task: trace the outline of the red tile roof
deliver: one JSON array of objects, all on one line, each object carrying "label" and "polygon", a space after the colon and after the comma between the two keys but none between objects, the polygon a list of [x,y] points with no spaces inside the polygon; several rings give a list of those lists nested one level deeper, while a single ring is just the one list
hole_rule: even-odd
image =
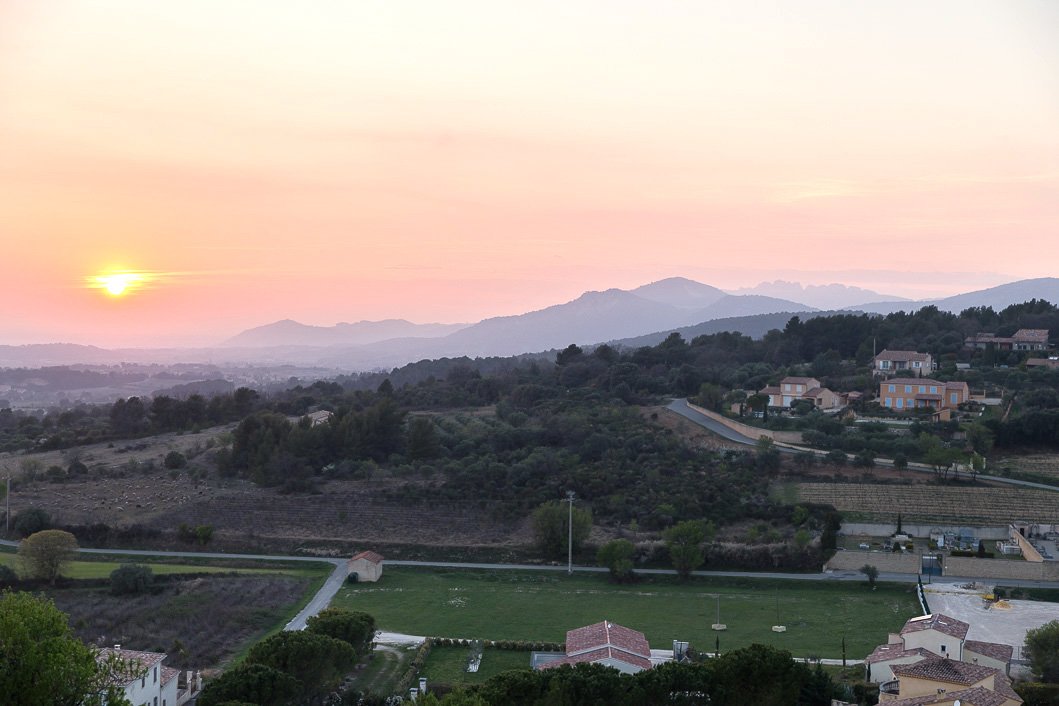
[{"label": "red tile roof", "polygon": [[962,640],[965,639],[970,626],[966,623],[946,615],[937,613],[909,619],[899,633],[905,635],[912,632],[932,629]]},{"label": "red tile roof", "polygon": [[947,384],[930,378],[890,378],[890,379],[880,382],[880,385],[888,385],[892,384],[897,385],[927,385],[925,386],[935,385],[941,387],[943,387]]},{"label": "red tile roof", "polygon": [[541,668],[548,668],[565,664],[590,663],[610,659],[617,660],[641,669],[648,669],[652,667],[650,659],[650,647],[643,633],[606,621],[568,631],[566,638],[566,657],[547,663]]},{"label": "red tile roof", "polygon": [[903,643],[892,643],[877,646],[873,652],[864,660],[869,664],[888,661],[913,656],[919,656],[926,659],[940,656],[924,648],[904,649]]},{"label": "red tile roof", "polygon": [[363,551],[351,557],[350,561],[356,561],[362,559],[366,560],[372,563],[381,563],[385,560],[383,556],[373,551]]},{"label": "red tile roof", "polygon": [[153,666],[162,662],[168,656],[164,653],[148,652],[121,649],[117,648],[104,648],[97,651],[96,656],[97,662],[101,662],[112,656],[118,657],[123,663],[124,667],[120,672],[113,674],[114,682],[123,686],[143,677]]},{"label": "red tile roof", "polygon": [[789,376],[784,378],[779,382],[782,384],[807,384],[811,382],[814,383],[814,386],[819,385],[819,380],[811,377],[805,377]]},{"label": "red tile roof", "polygon": [[967,686],[971,686],[990,677],[1004,677],[998,670],[993,668],[945,658],[932,658],[912,664],[900,665],[895,665],[891,668],[895,676],[900,677],[904,676]]},{"label": "red tile roof", "polygon": [[897,361],[918,361],[925,362],[931,359],[930,354],[911,351],[894,350],[896,351],[885,350],[875,356],[874,360],[878,361],[882,360]]},{"label": "red tile roof", "polygon": [[567,664],[572,665],[582,663],[594,663],[609,659],[622,662],[641,669],[649,669],[653,666],[650,659],[637,655],[632,655],[624,651],[609,647],[569,656],[545,663],[540,668],[551,668]]},{"label": "red tile roof", "polygon": [[1030,342],[1046,344],[1048,341],[1049,330],[1045,329],[1020,329],[1011,337],[1018,342]]},{"label": "red tile roof", "polygon": [[163,666],[161,671],[160,682],[163,686],[180,674],[180,670],[164,666]]},{"label": "red tile roof", "polygon": [[992,658],[1006,663],[1010,662],[1013,654],[1013,647],[1010,645],[989,642],[966,640],[964,644],[965,651],[971,651],[976,654]]},{"label": "red tile roof", "polygon": [[886,701],[887,706],[931,706],[935,704],[949,704],[958,699],[963,706],[1003,706],[1009,698],[999,693],[991,691],[983,687],[974,687],[974,688],[957,691],[951,691],[890,701]]}]

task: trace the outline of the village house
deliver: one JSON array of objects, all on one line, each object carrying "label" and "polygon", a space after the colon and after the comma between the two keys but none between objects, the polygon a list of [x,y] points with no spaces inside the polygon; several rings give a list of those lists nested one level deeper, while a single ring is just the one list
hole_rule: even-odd
[{"label": "village house", "polygon": [[997,336],[993,333],[981,333],[965,338],[965,348],[984,350],[992,347],[1003,351],[1039,351],[1048,349],[1049,329],[1020,329],[1009,337],[1003,337]]},{"label": "village house", "polygon": [[626,674],[634,674],[652,667],[650,647],[643,633],[606,621],[568,631],[566,635],[566,655],[553,655],[534,664],[537,669],[551,668],[565,664],[593,663],[612,667]]},{"label": "village house", "polygon": [[769,386],[762,389],[758,393],[769,396],[769,408],[789,409],[795,400],[806,400],[812,403],[816,408],[826,410],[838,409],[843,406],[843,400],[841,396],[826,388],[821,387],[820,381],[810,377],[792,377],[784,377],[777,386]]},{"label": "village house", "polygon": [[349,576],[354,577],[357,582],[376,582],[381,578],[383,570],[383,564],[384,558],[376,552],[370,551],[362,551],[351,558],[347,564]]},{"label": "village house", "polygon": [[994,668],[942,657],[934,657],[911,664],[901,664],[893,667],[895,680],[880,685],[879,704],[889,706],[1002,706],[1018,706],[1024,702],[1014,690],[1008,677],[1002,672]]},{"label": "village house", "polygon": [[1025,361],[1026,367],[1031,368],[1038,367],[1046,369],[1059,369],[1059,357],[1050,357],[1048,358],[1030,358]]},{"label": "village house", "polygon": [[124,696],[135,706],[182,706],[197,697],[202,688],[201,675],[195,671],[188,671],[182,676],[181,671],[162,665],[167,655],[162,653],[127,650],[117,646],[101,649],[96,654],[97,661],[104,662],[116,657],[118,669],[113,673],[114,685],[123,688]]},{"label": "village house", "polygon": [[900,411],[928,408],[939,410],[953,409],[970,399],[970,391],[966,382],[942,382],[928,378],[891,378],[880,383],[879,394],[879,402],[884,407]]},{"label": "village house", "polygon": [[919,377],[936,369],[931,354],[912,351],[894,350],[884,350],[873,358],[873,375],[880,376],[886,376],[904,373]]},{"label": "village house", "polygon": [[1009,673],[1013,648],[1009,645],[965,639],[971,626],[967,623],[943,614],[930,614],[908,620],[898,634],[890,634],[886,644],[880,645],[865,659],[866,680],[876,683],[889,683],[897,678],[897,667],[912,665],[928,660],[944,658],[997,670],[1006,677]]}]

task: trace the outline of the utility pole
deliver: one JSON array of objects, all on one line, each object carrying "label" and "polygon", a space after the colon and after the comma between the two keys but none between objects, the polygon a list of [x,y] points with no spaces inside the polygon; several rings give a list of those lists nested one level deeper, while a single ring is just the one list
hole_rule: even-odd
[{"label": "utility pole", "polygon": [[566,499],[569,504],[568,513],[568,574],[572,575],[572,506],[575,499],[575,493],[572,491],[567,491],[567,497]]},{"label": "utility pole", "polygon": [[6,481],[6,488],[5,501],[6,505],[5,514],[5,536],[10,535],[10,505],[11,483],[11,478],[8,474]]}]

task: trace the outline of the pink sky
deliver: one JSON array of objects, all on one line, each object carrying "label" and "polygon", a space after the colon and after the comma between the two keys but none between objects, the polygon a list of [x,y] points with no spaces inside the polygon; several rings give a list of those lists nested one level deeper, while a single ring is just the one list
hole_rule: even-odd
[{"label": "pink sky", "polygon": [[[904,296],[940,296],[1017,279],[1059,274],[1059,3],[1022,1],[733,3],[660,1],[306,3],[210,0],[173,2],[0,0],[0,296],[0,344],[61,340],[111,345],[209,344],[244,328],[288,317],[315,324],[397,317],[418,321],[470,321],[566,302],[588,289],[627,288],[676,274],[731,289],[779,277],[809,283],[841,282]],[[160,272],[152,286],[117,299],[85,286],[85,278],[109,268]]]}]

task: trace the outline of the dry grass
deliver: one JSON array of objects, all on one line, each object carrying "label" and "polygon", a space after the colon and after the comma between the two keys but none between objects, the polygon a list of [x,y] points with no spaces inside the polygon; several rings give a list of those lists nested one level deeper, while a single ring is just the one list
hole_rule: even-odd
[{"label": "dry grass", "polygon": [[311,579],[277,575],[249,575],[243,576],[192,579],[165,586],[160,593],[135,596],[113,596],[105,589],[74,588],[49,591],[58,608],[70,616],[70,623],[77,635],[88,643],[102,645],[120,644],[129,649],[161,651],[169,654],[167,665],[179,668],[205,668],[218,666],[239,652],[250,642],[259,638],[283,620],[295,604],[300,604],[311,583]]}]

